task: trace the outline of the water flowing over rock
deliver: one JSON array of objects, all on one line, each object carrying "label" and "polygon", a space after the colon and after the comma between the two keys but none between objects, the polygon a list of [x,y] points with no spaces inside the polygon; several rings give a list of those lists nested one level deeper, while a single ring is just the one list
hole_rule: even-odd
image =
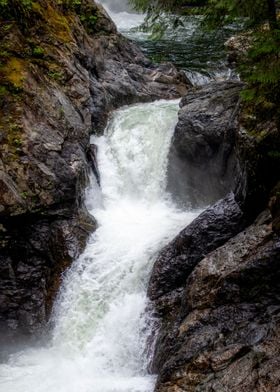
[{"label": "water flowing over rock", "polygon": [[[149,273],[155,256],[161,247],[168,242],[189,222],[197,215],[197,211],[182,211],[166,196],[166,170],[168,153],[177,118],[179,100],[161,100],[151,103],[131,105],[115,111],[103,135],[91,137],[98,151],[97,161],[100,173],[101,189],[97,185],[92,172],[90,185],[87,190],[85,200],[88,210],[98,219],[98,227],[90,237],[84,251],[66,272],[52,312],[51,323],[53,327],[48,335],[47,344],[41,342],[36,346],[11,355],[0,364],[0,375],[1,385],[6,392],[27,392],[35,390],[39,392],[87,392],[92,389],[96,392],[152,392],[155,384],[155,376],[148,373],[148,364],[153,350],[153,345],[146,346],[150,336],[152,320],[146,311],[147,301],[146,290]],[[69,253],[78,248],[68,228],[61,222],[55,221],[52,234],[53,243],[62,242],[62,234],[68,235]],[[41,239],[47,246],[49,227],[43,227],[39,238],[33,238],[32,245],[42,249]],[[56,257],[63,259],[62,248],[57,249]],[[34,283],[33,292],[36,300],[39,289]],[[41,266],[37,265],[39,274]]]},{"label": "water flowing over rock", "polygon": [[[39,6],[34,8],[36,22],[29,28],[30,41],[23,26],[16,23],[10,25],[8,29],[1,28],[1,45],[6,45],[12,54],[0,71],[8,93],[1,104],[1,141],[0,179],[1,191],[0,200],[1,268],[5,269],[0,279],[1,291],[0,309],[2,329],[23,327],[25,331],[34,331],[44,320],[56,287],[53,271],[61,272],[82,249],[88,234],[96,226],[94,220],[87,216],[83,207],[84,191],[86,185],[92,156],[89,143],[90,133],[102,131],[112,110],[126,104],[150,101],[163,98],[178,98],[186,92],[188,84],[185,76],[169,64],[156,67],[147,60],[137,46],[119,34],[115,26],[102,7],[89,0],[83,2],[86,12],[94,15],[94,27],[88,25],[86,20],[64,9],[54,1],[40,0]],[[78,243],[76,252],[69,252],[66,245],[73,241],[71,249]],[[33,237],[45,239],[34,243]],[[63,256],[53,259],[53,252]]]}]

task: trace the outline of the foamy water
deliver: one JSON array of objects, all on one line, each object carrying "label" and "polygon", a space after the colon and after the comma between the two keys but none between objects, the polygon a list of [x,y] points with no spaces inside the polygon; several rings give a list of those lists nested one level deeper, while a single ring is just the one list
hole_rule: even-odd
[{"label": "foamy water", "polygon": [[97,186],[93,177],[85,199],[88,208],[98,221],[99,227],[92,235],[84,252],[66,274],[61,291],[57,299],[52,317],[54,327],[49,344],[45,347],[26,350],[10,357],[9,362],[0,366],[0,391],[8,392],[153,392],[155,376],[149,374],[147,368],[153,349],[149,339],[153,320],[147,310],[147,301],[146,293],[149,274],[158,251],[195,217],[198,212],[178,210],[165,192],[168,153],[172,136],[177,119],[178,101],[159,101],[154,103],[134,105],[116,111],[104,135],[93,140],[98,146],[98,160],[101,177],[101,191]]}]

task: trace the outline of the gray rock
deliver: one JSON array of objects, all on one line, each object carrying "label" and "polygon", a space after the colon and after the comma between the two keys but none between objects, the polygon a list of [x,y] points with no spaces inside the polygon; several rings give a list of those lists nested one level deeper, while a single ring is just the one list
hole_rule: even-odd
[{"label": "gray rock", "polygon": [[149,283],[148,292],[149,297],[154,300],[167,293],[173,290],[184,286],[188,276],[199,261],[201,261],[206,254],[220,246],[237,233],[242,230],[244,224],[243,219],[243,214],[239,206],[236,202],[233,193],[229,193],[226,197],[207,209],[200,215],[161,251],[154,265]]},{"label": "gray rock", "polygon": [[[271,151],[279,151],[279,130],[273,120],[257,125],[257,136],[247,131],[240,125],[246,123],[246,111],[240,111],[238,97],[242,84],[238,82],[215,83],[192,90],[182,99],[179,120],[174,137],[170,156],[169,175],[169,191],[180,204],[198,206],[212,202],[230,190],[234,191],[234,204],[227,209],[228,201],[223,200],[208,209],[178,235],[160,254],[155,264],[150,281],[149,292],[158,321],[156,326],[157,337],[151,370],[159,374],[156,392],[229,391],[278,391],[280,378],[279,365],[279,326],[280,314],[279,257],[280,253],[279,230],[279,160],[273,158]],[[269,206],[272,217],[266,211],[255,220],[256,216],[267,206],[270,197]],[[218,205],[220,213],[213,212]]]},{"label": "gray rock", "polygon": [[176,127],[170,154],[168,173],[168,188],[170,192],[180,203],[195,206],[207,205],[226,195],[230,191],[235,189],[236,156],[234,150],[236,136],[238,132],[239,94],[242,87],[242,82],[234,81],[211,83],[199,88],[193,88],[182,100],[180,104],[179,120]]},{"label": "gray rock", "polygon": [[159,375],[156,392],[191,391],[264,391],[277,391],[280,383],[279,360],[279,328],[280,312],[279,297],[280,293],[279,278],[280,272],[279,265],[280,245],[279,238],[272,233],[269,215],[266,213],[252,225],[222,246],[205,257],[197,266],[188,279],[176,322],[173,322],[173,331],[169,333],[167,350],[157,344],[155,362]]}]

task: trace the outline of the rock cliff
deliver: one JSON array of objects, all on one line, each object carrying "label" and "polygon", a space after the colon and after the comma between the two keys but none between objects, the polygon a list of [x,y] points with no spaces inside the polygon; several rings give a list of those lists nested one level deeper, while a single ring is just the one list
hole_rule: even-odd
[{"label": "rock cliff", "polygon": [[177,98],[184,94],[187,88],[187,79],[171,65],[153,66],[134,44],[120,35],[104,10],[92,0],[84,0],[80,2],[43,0],[22,3],[15,0],[12,8],[2,9],[0,20],[0,176],[0,243],[1,247],[0,264],[0,321],[1,335],[5,341],[7,333],[11,338],[20,331],[25,334],[36,331],[46,320],[59,284],[61,273],[84,248],[89,233],[95,229],[96,223],[83,206],[83,193],[86,186],[91,162],[94,157],[94,148],[90,147],[89,138],[92,133],[102,132],[111,111],[125,104],[148,101],[160,98]]},{"label": "rock cliff", "polygon": [[180,104],[179,120],[175,130],[172,147],[170,153],[168,175],[168,188],[178,201],[186,205],[197,206],[206,205],[224,196],[230,189],[234,189],[235,171],[237,163],[234,148],[238,124],[238,111],[240,103],[239,94],[242,88],[242,83],[235,81],[227,81],[218,83],[211,83],[201,88],[193,88],[182,100]]},{"label": "rock cliff", "polygon": [[[269,122],[260,122],[252,129],[247,121],[253,117],[238,103],[238,94],[242,85],[236,82],[214,83],[213,84],[192,90],[182,99],[180,112],[171,152],[171,165],[178,165],[186,171],[185,188],[196,191],[200,197],[200,203],[207,203],[207,189],[211,189],[211,183],[220,184],[220,197],[228,190],[228,195],[209,207],[160,252],[154,266],[150,280],[148,292],[160,324],[151,369],[159,374],[156,392],[233,391],[278,391],[280,382],[279,362],[280,302],[279,276],[280,272],[279,203],[279,153],[279,127],[272,117]],[[199,183],[205,178],[205,183]],[[208,179],[206,173],[212,177]]]}]

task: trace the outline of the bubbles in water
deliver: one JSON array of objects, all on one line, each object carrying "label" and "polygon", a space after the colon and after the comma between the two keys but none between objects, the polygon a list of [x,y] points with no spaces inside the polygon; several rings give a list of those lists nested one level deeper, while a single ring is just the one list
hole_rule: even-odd
[{"label": "bubbles in water", "polygon": [[111,0],[99,0],[98,2],[103,6],[110,16],[116,25],[119,31],[126,32],[130,31],[130,29],[138,27],[144,22],[145,15],[134,12],[129,5],[128,1],[124,0],[117,0],[119,1]]},{"label": "bubbles in water", "polygon": [[181,211],[176,208],[165,192],[167,157],[175,123],[177,119],[178,101],[159,101],[151,104],[134,105],[116,111],[105,132],[105,136],[93,139],[98,146],[98,159],[101,177],[101,194],[93,180],[87,194],[87,204],[98,221],[99,227],[91,237],[84,252],[67,273],[53,313],[54,328],[52,341],[48,347],[30,350],[11,356],[9,363],[0,367],[0,389],[7,392],[152,392],[156,378],[148,373],[149,352],[146,346],[150,332],[151,320],[146,312],[147,304],[146,291],[149,274],[157,252],[196,216],[196,212]]},{"label": "bubbles in water", "polygon": [[129,2],[126,0],[98,0],[98,3],[102,4],[102,5],[110,10],[110,11],[115,12],[131,11],[131,7],[129,6]]}]

